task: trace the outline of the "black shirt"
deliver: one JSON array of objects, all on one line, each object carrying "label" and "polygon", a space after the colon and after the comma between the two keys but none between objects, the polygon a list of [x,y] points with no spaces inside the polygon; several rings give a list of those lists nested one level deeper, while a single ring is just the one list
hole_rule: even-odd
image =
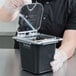
[{"label": "black shirt", "polygon": [[[40,32],[46,34],[53,35],[59,37],[63,37],[64,31],[67,30],[76,30],[76,0],[44,0],[46,1],[42,0],[37,0],[40,2],[44,5],[44,13],[41,27],[39,31]],[[56,47],[58,48],[61,44],[62,43],[58,43]]]},{"label": "black shirt", "polygon": [[[54,35],[58,37],[63,37],[63,35],[64,31],[69,29],[76,30],[76,0],[37,0],[39,2],[43,4],[44,8],[44,12],[42,20],[41,27],[39,31],[39,32],[47,34]],[[34,3],[35,1],[36,0],[33,1]]]},{"label": "black shirt", "polygon": [[[57,0],[53,0],[49,2],[46,2],[44,5],[44,14],[42,22],[42,25],[39,31],[39,32],[53,35],[60,37],[62,37],[64,32],[64,31],[69,29],[76,30],[76,0]],[[70,5],[69,2],[69,1],[70,1]]]}]

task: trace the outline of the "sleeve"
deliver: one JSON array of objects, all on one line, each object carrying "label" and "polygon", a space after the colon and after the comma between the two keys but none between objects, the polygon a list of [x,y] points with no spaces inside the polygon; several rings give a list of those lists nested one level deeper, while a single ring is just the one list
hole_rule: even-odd
[{"label": "sleeve", "polygon": [[0,0],[0,8],[5,4],[6,0]]},{"label": "sleeve", "polygon": [[68,19],[66,26],[66,29],[71,29],[76,30],[76,0],[73,0],[72,5],[71,13],[69,14]]}]

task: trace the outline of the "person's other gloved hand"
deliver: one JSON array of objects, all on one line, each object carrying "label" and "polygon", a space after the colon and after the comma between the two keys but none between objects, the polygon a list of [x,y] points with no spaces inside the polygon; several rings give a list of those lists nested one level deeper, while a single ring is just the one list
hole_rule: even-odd
[{"label": "person's other gloved hand", "polygon": [[65,52],[58,49],[56,49],[54,56],[54,61],[50,62],[50,64],[52,67],[53,72],[55,72],[60,69],[63,65],[63,64],[68,58]]}]

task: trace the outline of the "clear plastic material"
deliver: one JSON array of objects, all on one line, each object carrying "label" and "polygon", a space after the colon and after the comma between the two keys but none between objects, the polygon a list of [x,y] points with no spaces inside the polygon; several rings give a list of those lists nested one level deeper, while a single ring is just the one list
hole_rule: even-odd
[{"label": "clear plastic material", "polygon": [[[18,31],[17,33],[19,34],[17,36],[19,37],[20,36],[21,37],[27,36],[26,32],[28,32],[28,35],[34,35],[34,33],[38,33],[33,31],[38,31],[41,26],[41,22],[42,22],[43,11],[44,11],[43,5],[39,3],[32,3],[32,4],[29,4],[22,7],[21,11],[20,10],[19,19],[21,19],[21,21],[20,21],[20,26],[24,26],[25,29],[26,27],[31,28],[29,30],[25,30],[25,31]],[[30,32],[31,31],[31,32]],[[22,34],[21,33],[22,33]],[[31,33],[31,34],[30,34]],[[21,36],[22,35],[22,36]]]}]

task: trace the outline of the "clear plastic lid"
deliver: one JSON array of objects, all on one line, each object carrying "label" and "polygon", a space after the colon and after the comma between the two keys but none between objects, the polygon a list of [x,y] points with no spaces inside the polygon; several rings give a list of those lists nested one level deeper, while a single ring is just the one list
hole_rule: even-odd
[{"label": "clear plastic lid", "polygon": [[[44,9],[42,4],[38,3],[31,3],[33,4],[24,5],[21,9],[19,16],[19,23],[20,27],[23,27],[23,25],[25,29],[26,27],[25,31],[34,30],[38,30],[40,28],[42,20],[43,13]],[[24,31],[23,29],[22,31]]]}]

